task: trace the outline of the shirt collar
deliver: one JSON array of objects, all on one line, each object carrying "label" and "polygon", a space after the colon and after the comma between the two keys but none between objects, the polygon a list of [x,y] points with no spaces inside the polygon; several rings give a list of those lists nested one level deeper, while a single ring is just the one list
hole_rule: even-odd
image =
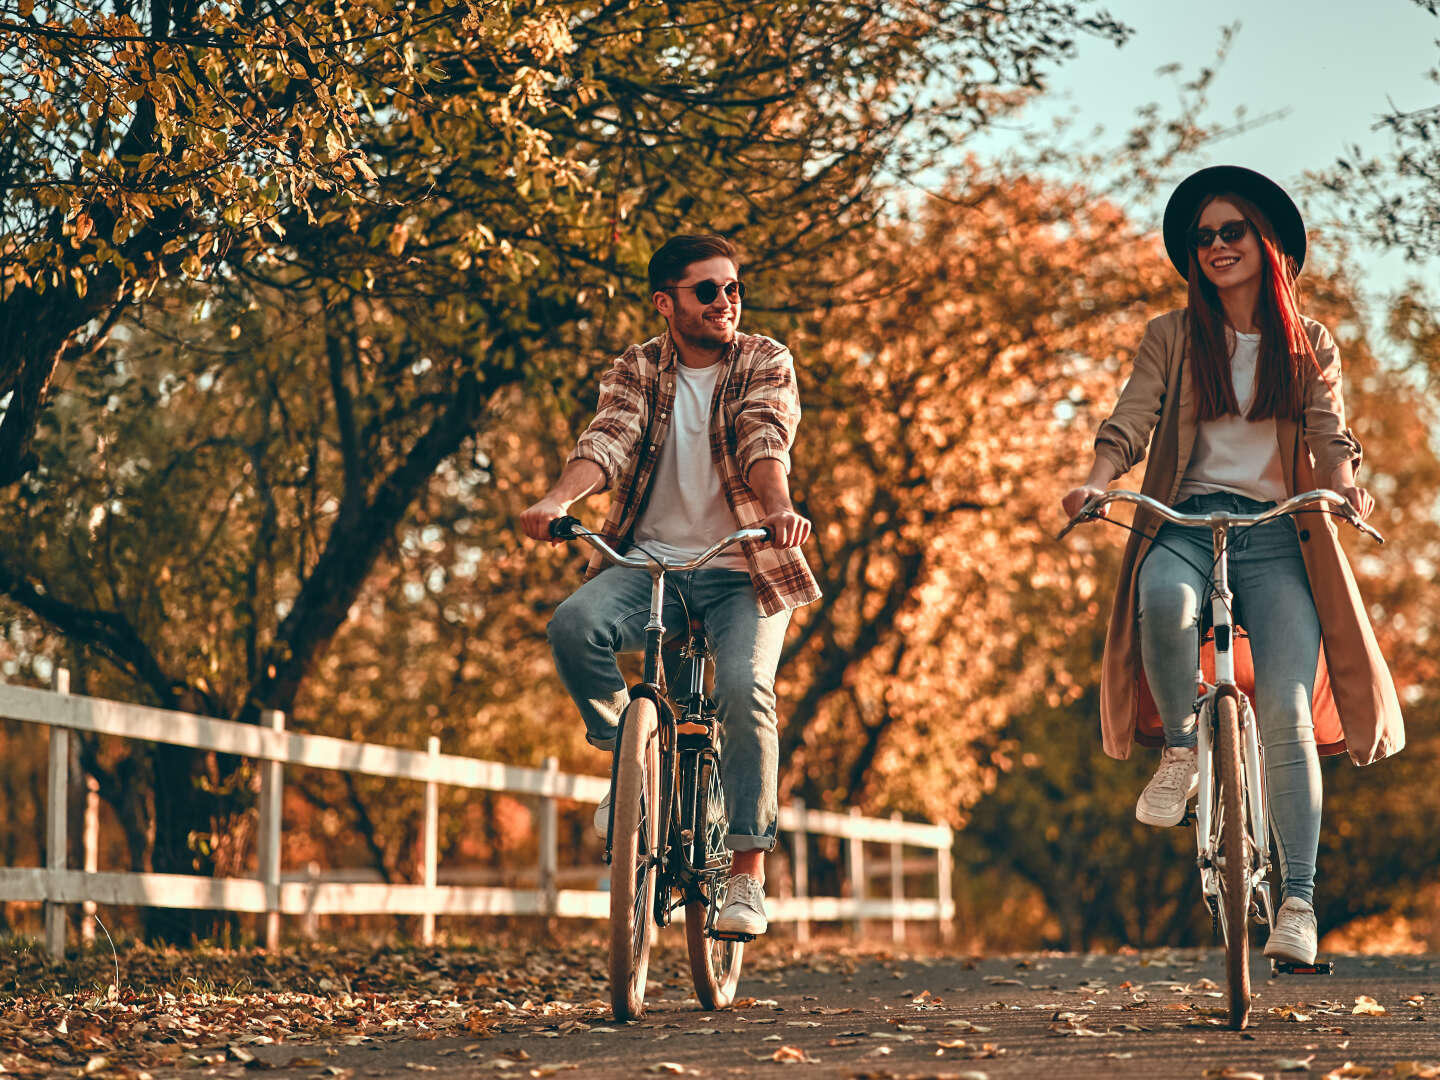
[{"label": "shirt collar", "polygon": [[[678,351],[675,346],[668,328],[661,337],[661,346],[659,368],[662,372],[672,369],[678,363]],[[730,363],[738,354],[740,346],[740,336],[738,332],[719,361],[722,365]]]}]

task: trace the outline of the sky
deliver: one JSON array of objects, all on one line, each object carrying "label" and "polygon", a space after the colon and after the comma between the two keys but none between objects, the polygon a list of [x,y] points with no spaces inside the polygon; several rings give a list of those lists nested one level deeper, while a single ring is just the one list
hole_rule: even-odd
[{"label": "sky", "polygon": [[[1214,58],[1224,25],[1240,24],[1227,58],[1210,90],[1210,121],[1230,124],[1241,106],[1251,119],[1282,111],[1285,115],[1213,145],[1207,164],[1235,164],[1255,169],[1278,181],[1297,198],[1308,225],[1322,223],[1328,211],[1321,201],[1299,197],[1296,188],[1306,171],[1328,170],[1351,144],[1381,155],[1389,145],[1386,134],[1372,130],[1379,117],[1393,108],[1408,111],[1440,104],[1440,85],[1426,75],[1440,65],[1440,19],[1410,0],[1215,0],[1204,4],[1169,0],[1102,0],[1101,6],[1135,31],[1123,48],[1090,37],[1078,41],[1078,54],[1051,74],[1048,93],[1027,109],[1027,123],[1069,115],[1078,134],[1102,125],[1111,136],[1122,134],[1134,119],[1134,110],[1147,102],[1171,103],[1177,100],[1174,78],[1155,74],[1160,66],[1179,61],[1189,76]],[[1355,244],[1351,261],[1366,296],[1376,302],[1412,278],[1440,286],[1440,259],[1417,266],[1398,255]]]}]

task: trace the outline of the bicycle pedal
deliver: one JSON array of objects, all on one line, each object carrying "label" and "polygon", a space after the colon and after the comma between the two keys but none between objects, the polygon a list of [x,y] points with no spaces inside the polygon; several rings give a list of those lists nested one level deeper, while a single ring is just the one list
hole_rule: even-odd
[{"label": "bicycle pedal", "polygon": [[1320,961],[1310,964],[1301,964],[1288,961],[1272,961],[1272,973],[1277,974],[1302,975],[1333,975],[1333,963],[1328,961]]},{"label": "bicycle pedal", "polygon": [[710,937],[716,940],[736,942],[746,942],[753,941],[757,935],[733,931],[728,932],[715,930],[708,931]]},{"label": "bicycle pedal", "polygon": [[1195,824],[1196,819],[1194,809],[1192,805],[1187,804],[1184,813],[1179,821],[1177,822],[1175,827],[1184,827]]}]

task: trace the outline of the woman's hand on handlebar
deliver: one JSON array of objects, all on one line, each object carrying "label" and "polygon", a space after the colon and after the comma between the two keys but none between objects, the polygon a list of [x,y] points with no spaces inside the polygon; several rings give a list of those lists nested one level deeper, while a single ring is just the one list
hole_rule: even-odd
[{"label": "woman's hand on handlebar", "polygon": [[1354,509],[1361,520],[1368,518],[1375,508],[1375,500],[1366,489],[1353,484],[1333,489],[1347,500]]},{"label": "woman's hand on handlebar", "polygon": [[788,548],[801,546],[809,537],[812,530],[811,522],[791,508],[787,508],[770,513],[752,527],[769,529],[771,534],[771,546],[777,548]]},{"label": "woman's hand on handlebar", "polygon": [[[1103,488],[1086,485],[1082,485],[1068,491],[1062,498],[1062,506],[1068,520],[1073,520],[1088,501],[1097,496],[1104,494]],[[1096,517],[1109,517],[1109,505],[1100,507],[1096,512]]]}]

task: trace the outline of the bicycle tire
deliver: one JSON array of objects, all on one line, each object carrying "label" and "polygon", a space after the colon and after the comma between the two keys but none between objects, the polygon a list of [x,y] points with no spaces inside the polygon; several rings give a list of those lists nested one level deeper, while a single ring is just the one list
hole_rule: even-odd
[{"label": "bicycle tire", "polygon": [[1251,1005],[1249,959],[1250,853],[1245,824],[1245,797],[1237,698],[1224,693],[1215,701],[1217,736],[1215,747],[1219,793],[1217,804],[1219,811],[1217,858],[1224,861],[1219,878],[1221,923],[1224,938],[1231,1029],[1242,1030],[1248,1022]]},{"label": "bicycle tire", "polygon": [[[685,907],[687,951],[692,978],[700,1008],[711,1011],[726,1008],[733,1002],[743,960],[744,942],[714,939],[705,933],[710,906],[722,907],[725,896],[725,879],[721,878],[709,888],[707,902],[693,901]],[[728,823],[719,769],[708,759],[702,765],[697,784],[694,810],[696,869],[708,872],[727,871],[733,857],[724,844]]]},{"label": "bicycle tire", "polygon": [[658,837],[657,817],[659,773],[657,715],[655,704],[647,698],[637,698],[629,705],[624,716],[616,766],[610,876],[610,946],[609,965],[612,1007],[616,1020],[626,1021],[640,1018],[645,1012],[645,990],[654,924],[651,899],[655,886],[654,852]]}]

